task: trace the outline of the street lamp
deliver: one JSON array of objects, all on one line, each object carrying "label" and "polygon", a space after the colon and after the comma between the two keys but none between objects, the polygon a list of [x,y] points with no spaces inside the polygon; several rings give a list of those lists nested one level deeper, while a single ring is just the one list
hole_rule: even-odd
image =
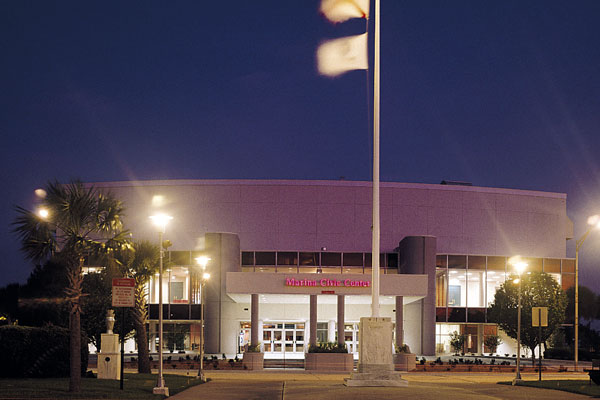
[{"label": "street lamp", "polygon": [[578,258],[579,250],[583,243],[594,228],[600,228],[600,215],[595,215],[588,218],[588,223],[589,227],[582,237],[576,241],[575,264],[575,292],[574,315],[574,371],[577,371],[578,367],[578,337],[579,317],[578,306],[579,302],[578,293]]},{"label": "street lamp", "polygon": [[518,278],[514,280],[514,283],[518,284],[518,316],[517,339],[517,351],[516,370],[516,374],[515,378],[512,382],[512,385],[516,385],[521,381],[520,366],[520,360],[521,356],[520,352],[521,348],[521,342],[520,338],[521,330],[521,303],[522,281],[521,276],[528,264],[522,260],[519,256],[515,256],[510,259],[509,263],[513,265],[518,276]]},{"label": "street lamp", "polygon": [[160,254],[159,273],[159,347],[158,351],[159,365],[159,375],[158,377],[157,386],[153,388],[153,393],[169,396],[169,391],[165,384],[163,376],[163,358],[162,354],[163,346],[163,296],[162,292],[163,286],[162,280],[163,264],[164,251],[163,246],[163,235],[165,231],[166,225],[173,217],[163,214],[159,214],[150,217],[155,225],[158,229]]},{"label": "street lamp", "polygon": [[196,258],[197,263],[202,267],[201,286],[201,336],[199,354],[199,364],[198,377],[202,382],[206,382],[203,369],[204,347],[204,312],[205,298],[204,294],[205,290],[205,285],[210,278],[210,274],[206,272],[206,267],[208,263],[211,259],[205,256],[201,256]]}]

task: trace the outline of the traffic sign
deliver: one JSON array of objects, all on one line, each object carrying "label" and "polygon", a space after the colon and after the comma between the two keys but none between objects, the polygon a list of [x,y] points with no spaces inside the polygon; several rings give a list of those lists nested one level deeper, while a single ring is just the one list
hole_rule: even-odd
[{"label": "traffic sign", "polygon": [[134,307],[135,303],[135,280],[132,278],[113,278],[112,283],[112,307]]},{"label": "traffic sign", "polygon": [[538,326],[547,327],[548,325],[548,307],[532,307],[532,327],[540,327]]}]

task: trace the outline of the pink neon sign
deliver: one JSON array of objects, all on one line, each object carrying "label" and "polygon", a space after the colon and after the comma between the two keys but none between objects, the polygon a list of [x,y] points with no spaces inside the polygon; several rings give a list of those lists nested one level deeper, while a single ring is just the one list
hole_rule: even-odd
[{"label": "pink neon sign", "polygon": [[366,280],[361,280],[347,279],[343,280],[331,279],[323,278],[319,280],[308,279],[304,279],[286,278],[285,286],[298,287],[358,287],[370,287],[372,281]]}]

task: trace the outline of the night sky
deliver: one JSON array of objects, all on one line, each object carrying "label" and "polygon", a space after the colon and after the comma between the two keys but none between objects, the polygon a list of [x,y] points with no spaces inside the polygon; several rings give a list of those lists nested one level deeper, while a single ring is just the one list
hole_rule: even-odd
[{"label": "night sky", "polygon": [[[32,1],[8,0],[0,2],[0,103],[1,163],[0,285],[25,281],[32,267],[23,258],[10,225],[15,216],[14,205],[32,206],[35,189],[54,179],[65,182],[75,177],[87,182],[123,180],[239,178],[371,180],[370,82],[365,71],[353,71],[335,79],[320,77],[315,70],[315,50],[322,40],[365,32],[365,19],[332,25],[318,13],[318,0],[196,1]],[[599,0],[544,1],[414,1],[382,0],[381,135],[381,181],[437,183],[444,179],[467,181],[479,186],[525,189],[567,193],[568,216],[574,221],[577,238],[585,232],[587,216],[600,212],[600,6]],[[600,292],[600,231],[588,238],[581,250],[581,282]],[[574,244],[570,243],[568,256],[574,257]]]}]

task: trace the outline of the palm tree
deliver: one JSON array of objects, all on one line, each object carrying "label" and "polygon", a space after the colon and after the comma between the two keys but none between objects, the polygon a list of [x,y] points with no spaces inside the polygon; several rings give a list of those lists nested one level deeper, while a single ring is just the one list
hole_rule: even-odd
[{"label": "palm tree", "polygon": [[126,270],[124,274],[135,279],[135,305],[132,311],[133,318],[136,335],[136,340],[138,351],[138,373],[150,373],[151,369],[149,357],[148,341],[146,329],[146,321],[148,320],[147,301],[148,292],[147,294],[146,284],[154,273],[158,270],[159,264],[159,247],[148,241],[133,242],[133,255],[128,262],[123,263]]},{"label": "palm tree", "polygon": [[45,190],[46,194],[40,206],[45,212],[39,214],[21,207],[17,207],[18,216],[13,223],[14,231],[21,241],[21,249],[27,258],[37,262],[55,257],[66,266],[68,281],[65,295],[69,303],[70,351],[70,377],[69,392],[79,392],[81,388],[81,329],[80,324],[82,285],[82,267],[85,255],[91,253],[101,253],[117,249],[128,243],[126,233],[122,231],[122,223],[121,219],[124,209],[122,203],[109,194],[105,194],[93,187],[86,187],[81,181],[74,181],[64,185],[57,182],[47,183]]}]

